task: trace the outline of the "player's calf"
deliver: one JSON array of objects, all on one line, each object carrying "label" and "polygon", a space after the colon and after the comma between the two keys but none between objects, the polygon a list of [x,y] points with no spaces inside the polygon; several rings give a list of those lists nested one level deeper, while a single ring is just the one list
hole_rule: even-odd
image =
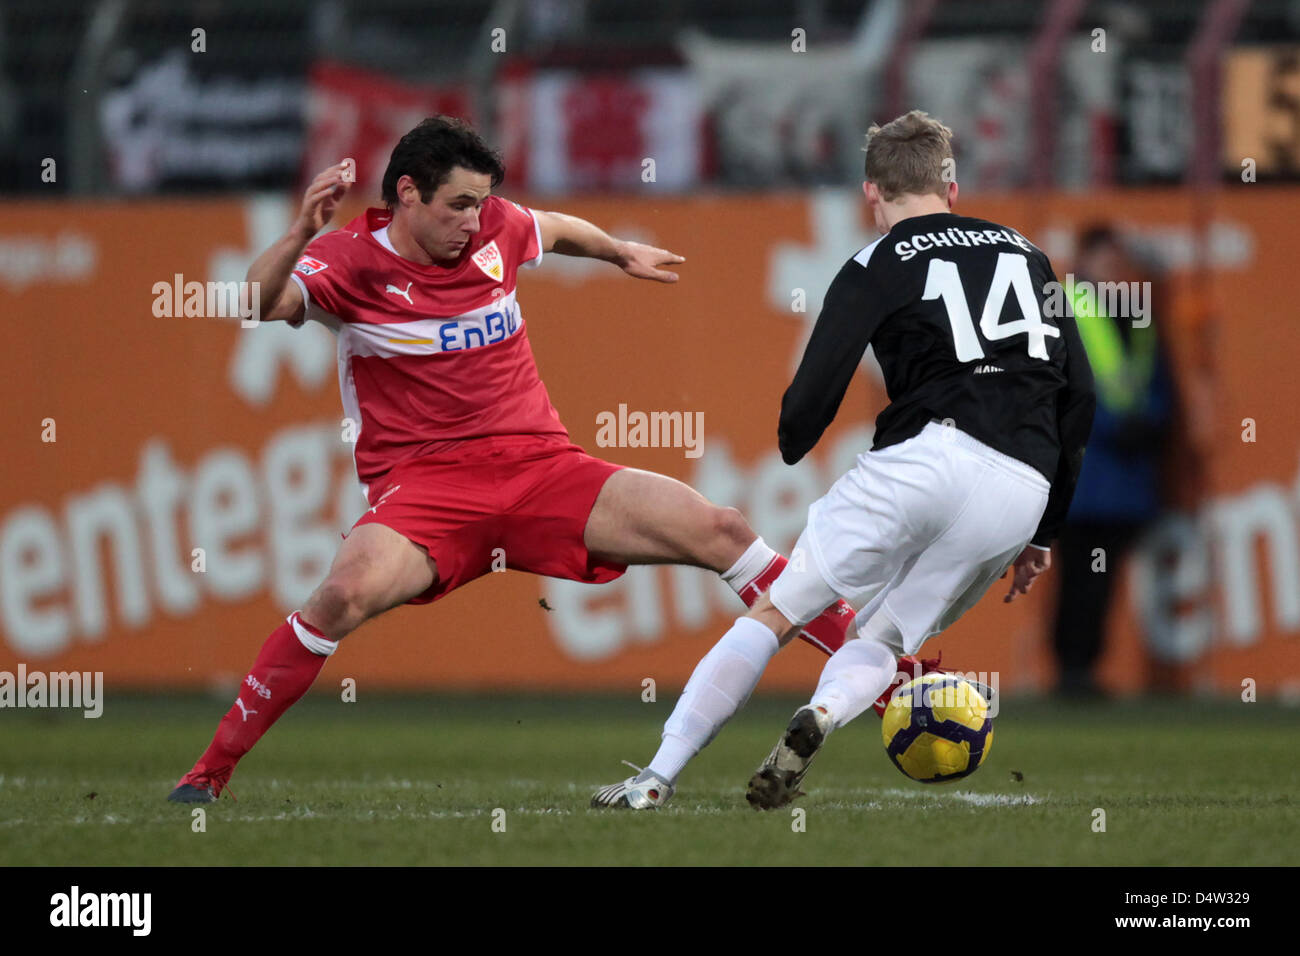
[{"label": "player's calf", "polygon": [[174,803],[214,802],[225,787],[238,762],[287,709],[302,696],[312,684],[337,645],[294,613],[268,637],[240,688],[234,704],[220,722],[211,744],[188,773],[183,776],[168,798]]},{"label": "player's calf", "polygon": [[338,553],[325,582],[315,591],[302,612],[295,612],[266,639],[232,706],[220,722],[211,744],[168,797],[174,802],[209,802],[218,798],[239,761],[289,707],[304,695],[336,648],[338,640],[365,620],[425,591],[435,580],[436,568],[425,552],[391,529],[370,523],[355,528]]}]

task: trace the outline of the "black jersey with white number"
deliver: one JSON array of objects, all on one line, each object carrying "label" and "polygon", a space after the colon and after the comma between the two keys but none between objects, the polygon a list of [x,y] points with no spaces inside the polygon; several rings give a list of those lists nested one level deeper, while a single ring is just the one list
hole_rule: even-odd
[{"label": "black jersey with white number", "polygon": [[1047,256],[1015,230],[981,219],[940,213],[906,218],[847,262],[831,284],[799,368],[782,401],[779,444],[786,463],[798,462],[816,443],[833,418],[868,344],[882,368],[890,404],[877,418],[873,449],[885,448],[916,435],[932,419],[950,423],[998,451],[1031,465],[1053,483],[1048,505],[1033,543],[1046,546],[1055,536],[1069,506],[1096,404],[1091,371],[1073,319],[1048,284],[1057,282]]}]

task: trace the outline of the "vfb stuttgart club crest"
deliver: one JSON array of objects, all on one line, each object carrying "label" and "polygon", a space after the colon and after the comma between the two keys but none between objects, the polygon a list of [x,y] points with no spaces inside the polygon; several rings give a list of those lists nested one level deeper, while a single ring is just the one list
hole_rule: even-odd
[{"label": "vfb stuttgart club crest", "polygon": [[501,282],[503,278],[503,265],[502,256],[494,240],[472,255],[473,262],[488,276],[497,282]]}]

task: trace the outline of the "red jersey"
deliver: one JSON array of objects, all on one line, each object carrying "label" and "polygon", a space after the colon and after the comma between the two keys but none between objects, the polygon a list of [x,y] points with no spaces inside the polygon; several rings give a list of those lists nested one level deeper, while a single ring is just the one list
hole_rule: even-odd
[{"label": "red jersey", "polygon": [[542,259],[540,228],[532,211],[491,195],[480,210],[480,228],[453,264],[422,265],[396,254],[386,236],[392,213],[372,207],[344,227],[312,240],[292,272],[307,305],[305,318],[320,320],[337,333],[339,381],[344,413],[359,426],[354,455],[359,480],[368,487],[399,463],[419,456],[463,462],[483,448],[476,440],[516,436],[531,444],[569,446],[569,438],[539,376],[516,298],[516,272],[522,266],[536,266]]}]

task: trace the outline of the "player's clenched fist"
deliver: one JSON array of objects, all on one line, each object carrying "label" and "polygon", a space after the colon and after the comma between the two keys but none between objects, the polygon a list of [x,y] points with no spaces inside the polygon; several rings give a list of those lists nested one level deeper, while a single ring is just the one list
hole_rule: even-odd
[{"label": "player's clenched fist", "polygon": [[338,164],[329,167],[316,176],[306,191],[298,222],[298,229],[312,237],[329,222],[355,177],[355,161],[348,157]]},{"label": "player's clenched fist", "polygon": [[1009,592],[1004,598],[1004,602],[1010,603],[1019,594],[1027,593],[1038,576],[1049,568],[1051,564],[1050,551],[1027,545],[1012,566],[1013,578]]}]

